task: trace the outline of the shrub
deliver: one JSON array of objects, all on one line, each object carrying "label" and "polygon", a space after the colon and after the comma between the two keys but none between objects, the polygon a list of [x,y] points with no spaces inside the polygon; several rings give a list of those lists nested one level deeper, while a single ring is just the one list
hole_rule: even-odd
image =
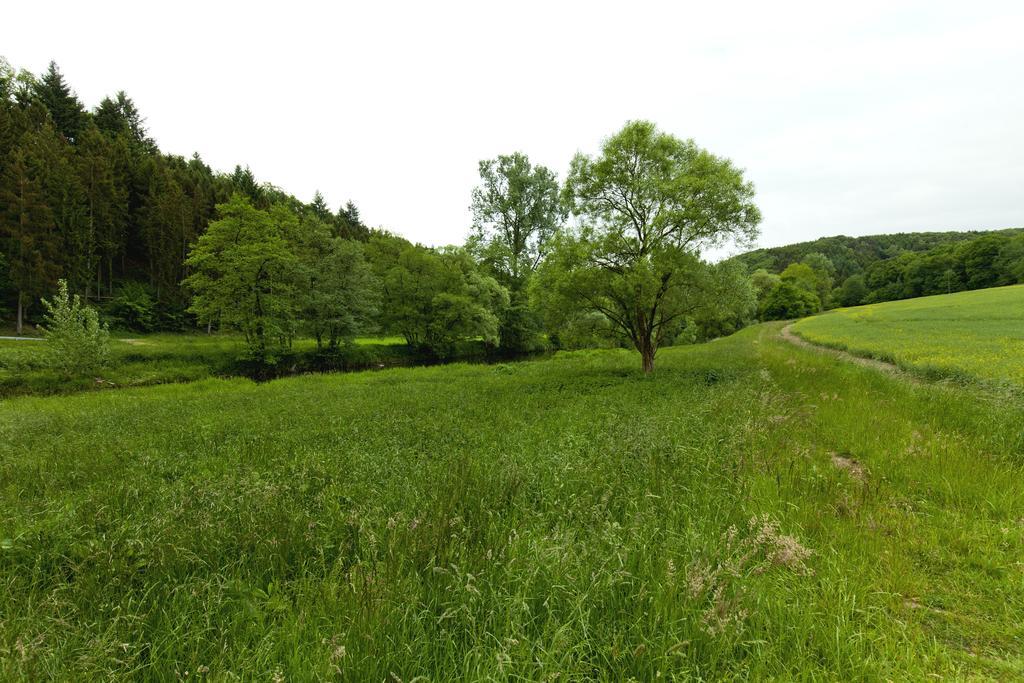
[{"label": "shrub", "polygon": [[120,287],[116,296],[107,306],[105,312],[107,319],[112,321],[115,328],[143,332],[153,332],[157,326],[157,303],[148,286],[138,282],[126,282]]},{"label": "shrub", "polygon": [[761,319],[766,320],[780,320],[798,318],[813,314],[820,309],[820,301],[815,294],[802,288],[787,280],[783,280],[778,286],[767,295],[761,305]]},{"label": "shrub", "polygon": [[47,342],[46,354],[47,366],[69,376],[86,374],[95,371],[107,364],[109,356],[109,333],[106,326],[100,324],[97,311],[81,303],[78,295],[69,295],[66,281],[60,279],[57,293],[51,301],[41,301],[47,312],[44,318],[43,332]]},{"label": "shrub", "polygon": [[540,322],[537,315],[533,312],[521,294],[512,297],[512,303],[501,313],[499,332],[499,349],[505,354],[527,353],[543,349],[544,343],[540,335]]}]

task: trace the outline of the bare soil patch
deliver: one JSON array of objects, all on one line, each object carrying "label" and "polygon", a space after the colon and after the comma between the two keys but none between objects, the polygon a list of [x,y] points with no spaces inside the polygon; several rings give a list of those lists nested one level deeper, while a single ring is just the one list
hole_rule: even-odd
[{"label": "bare soil patch", "polygon": [[849,456],[849,454],[832,452],[830,455],[832,464],[839,469],[847,473],[853,479],[859,482],[865,482],[867,475],[866,469],[861,463]]}]

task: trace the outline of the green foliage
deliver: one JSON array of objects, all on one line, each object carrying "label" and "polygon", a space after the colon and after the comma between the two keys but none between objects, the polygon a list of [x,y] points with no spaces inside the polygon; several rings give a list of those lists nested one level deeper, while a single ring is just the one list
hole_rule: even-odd
[{"label": "green foliage", "polygon": [[45,74],[36,82],[33,94],[47,109],[57,131],[69,140],[75,141],[84,128],[88,120],[87,114],[81,102],[71,90],[55,62],[51,61]]},{"label": "green foliage", "polygon": [[98,128],[112,138],[123,137],[131,141],[133,146],[138,152],[147,153],[157,153],[156,143],[148,135],[144,119],[132,99],[123,90],[117,92],[114,98],[104,97],[94,113],[93,120]]},{"label": "green foliage", "polygon": [[1011,284],[1024,283],[1024,234],[1018,234],[1007,241],[1001,250],[994,264],[996,271],[1001,274],[999,284]]},{"label": "green foliage", "polygon": [[118,290],[114,298],[107,304],[105,312],[107,317],[116,328],[132,331],[147,332],[153,332],[158,327],[158,317],[157,304],[150,287],[143,283],[137,282],[125,282]]},{"label": "green foliage", "polygon": [[226,203],[218,206],[218,220],[212,222],[185,262],[194,272],[184,282],[194,294],[189,310],[203,323],[212,322],[241,331],[245,337],[251,357],[258,362],[273,363],[276,354],[289,347],[294,333],[295,313],[298,305],[295,289],[297,279],[298,259],[288,238],[296,232],[298,220],[286,208],[275,206],[268,210],[257,209],[242,194],[236,194]]},{"label": "green foliage", "polygon": [[783,320],[803,317],[818,312],[821,307],[820,301],[813,291],[792,279],[783,279],[780,284],[769,292],[761,302],[759,308],[759,315],[762,320]]},{"label": "green foliage", "polygon": [[829,279],[833,279],[836,274],[836,269],[830,258],[819,252],[811,252],[803,257],[800,262],[810,267],[816,272],[828,277]]},{"label": "green foliage", "polygon": [[499,340],[498,347],[502,352],[510,354],[539,351],[543,349],[545,345],[540,335],[542,328],[541,316],[530,304],[528,291],[509,292],[509,304],[501,309],[499,313]]},{"label": "green foliage", "polygon": [[367,329],[376,315],[379,298],[379,286],[365,258],[362,243],[331,236],[328,227],[318,219],[304,221],[298,237],[298,252],[300,263],[296,288],[300,303],[298,314],[302,330],[316,340],[318,348],[337,349],[340,344],[350,342],[359,333]]},{"label": "green foliage", "polygon": [[781,281],[781,277],[762,268],[751,273],[750,281],[758,300],[763,299],[769,292],[777,287]]},{"label": "green foliage", "polygon": [[370,235],[352,201],[335,216],[322,203],[307,206],[268,183],[258,181],[248,168],[237,167],[233,173],[216,173],[196,155],[189,159],[161,153],[146,129],[144,115],[123,90],[103,99],[91,113],[86,110],[54,63],[39,77],[0,63],[0,247],[11,270],[11,286],[0,291],[0,310],[9,310],[18,317],[18,329],[25,318],[31,320],[39,298],[52,292],[57,278],[62,277],[87,300],[114,297],[119,282],[145,282],[155,301],[155,325],[161,330],[182,329],[196,322],[185,312],[190,303],[181,283],[191,275],[182,260],[215,217],[215,205],[227,202],[235,191],[243,194],[260,210],[269,210],[273,204],[285,205],[295,216],[319,215],[333,235],[364,240]]},{"label": "green foliage", "polygon": [[59,280],[57,294],[50,300],[42,299],[46,313],[42,329],[45,337],[47,366],[69,377],[84,375],[95,372],[107,364],[109,360],[109,333],[106,326],[100,324],[97,312],[92,308],[83,304],[78,295],[70,296],[66,280]]},{"label": "green foliage", "polygon": [[[808,261],[790,264],[780,275],[781,282],[788,283],[813,295],[818,302],[817,308],[811,312],[818,312],[831,297],[832,285],[832,279],[829,274],[828,265],[814,258]],[[817,262],[818,268],[809,264]]]},{"label": "green foliage", "polygon": [[836,270],[834,265],[829,258],[820,253],[814,252],[804,257],[801,262],[812,269],[814,284],[814,291],[821,302],[823,308],[833,308],[832,293],[835,280]]},{"label": "green foliage", "polygon": [[354,203],[350,199],[345,206],[339,208],[335,221],[339,236],[348,239],[363,241],[368,240],[371,233],[370,229],[364,224],[360,216],[360,212]]},{"label": "green foliage", "polygon": [[1015,234],[1020,230],[986,232],[980,231],[903,233],[857,237],[839,236],[825,237],[812,241],[777,247],[755,250],[735,257],[753,271],[761,267],[773,273],[779,273],[792,263],[801,261],[809,254],[820,253],[829,259],[835,268],[834,278],[838,281],[843,281],[851,275],[864,272],[876,262],[894,258],[904,252],[923,253],[969,241],[988,234]]},{"label": "green foliage", "polygon": [[409,245],[398,251],[396,263],[383,276],[383,320],[385,327],[402,334],[410,346],[425,349],[441,357],[450,356],[458,342],[481,337],[487,345],[496,346],[499,340],[499,317],[509,304],[508,292],[494,278],[480,274],[467,253],[458,250],[438,252],[422,247]]},{"label": "green foliage", "polygon": [[[689,340],[701,342],[732,334],[755,321],[757,314],[757,299],[756,286],[752,278],[748,277],[742,264],[731,261],[726,261],[710,266],[710,280],[708,288],[714,295],[714,299],[701,306],[688,322]],[[681,339],[677,337],[674,343],[680,343]]]},{"label": "green foliage", "polygon": [[[808,265],[822,276],[814,290],[827,309],[835,303],[843,304],[885,301],[924,296],[1024,282],[1024,235],[1018,229],[993,232],[919,233],[852,238],[840,236],[784,247],[754,251],[735,258],[749,268],[778,273],[800,262]],[[829,291],[833,281],[846,282],[856,275],[862,278],[852,281],[867,288],[860,296],[843,295],[842,286],[837,293],[838,299],[832,303]]]},{"label": "green foliage", "polygon": [[470,250],[478,260],[490,268],[504,285],[516,291],[522,290],[526,280],[542,259],[552,238],[564,219],[557,181],[553,172],[542,166],[532,166],[527,156],[519,152],[479,162],[481,184],[472,192],[473,233],[469,243]]},{"label": "green foliage", "polygon": [[481,185],[473,190],[471,208],[474,218],[473,231],[466,248],[499,282],[510,290],[512,301],[500,318],[500,348],[510,353],[532,350],[540,346],[538,316],[529,309],[526,294],[530,278],[544,256],[553,237],[565,218],[554,173],[542,166],[532,166],[526,154],[517,153],[479,162]]},{"label": "green foliage", "polygon": [[581,223],[580,228],[564,236],[556,245],[556,252],[544,265],[542,293],[564,321],[588,311],[602,314],[640,351],[644,372],[652,371],[657,348],[676,336],[689,317],[697,316],[723,294],[714,287],[722,282],[698,256],[701,248],[754,237],[760,215],[752,200],[753,188],[728,160],[717,158],[689,141],[684,141],[659,131],[651,122],[631,122],[604,143],[599,157],[575,156],[564,191],[566,200]]},{"label": "green foliage", "polygon": [[596,311],[582,311],[558,318],[556,322],[549,322],[547,327],[551,330],[549,340],[552,346],[557,349],[573,350],[603,348],[632,348],[632,342],[622,334],[621,330],[615,327],[607,317]]},{"label": "green foliage", "polygon": [[810,293],[815,293],[817,290],[818,279],[817,274],[809,265],[802,263],[794,263],[787,267],[779,277],[782,282],[787,282]]},{"label": "green foliage", "polygon": [[1001,275],[993,266],[997,263],[1000,253],[1010,239],[1004,235],[989,235],[960,245],[957,251],[958,260],[963,267],[965,289],[981,289],[995,286],[1000,283]]},{"label": "green foliage", "polygon": [[59,247],[52,211],[48,208],[40,177],[42,172],[38,158],[19,146],[8,160],[0,179],[0,232],[7,265],[7,277],[15,293],[18,312],[17,331],[21,334],[24,310],[28,308],[35,298],[47,292],[56,279],[58,272],[57,262]]},{"label": "green foliage", "polygon": [[845,306],[855,306],[863,303],[868,293],[863,274],[857,274],[851,276],[844,281],[840,289],[838,297],[840,305]]}]

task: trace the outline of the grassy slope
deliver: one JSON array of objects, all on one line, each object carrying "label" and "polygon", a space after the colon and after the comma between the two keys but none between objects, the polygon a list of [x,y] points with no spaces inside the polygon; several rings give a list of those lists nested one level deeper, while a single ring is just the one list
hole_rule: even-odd
[{"label": "grassy slope", "polygon": [[[706,345],[666,350],[652,379],[640,377],[633,353],[582,352],[508,366],[455,366],[294,378],[258,385],[240,379],[54,397],[0,402],[0,677],[119,678],[142,674],[165,679],[207,671],[211,677],[330,677],[352,680],[478,678],[559,680],[676,677],[922,678],[926,675],[1024,676],[1022,564],[1021,405],[981,401],[961,388],[909,384],[782,343],[770,324]],[[778,534],[750,532],[747,519],[766,512],[812,554],[805,572]],[[864,483],[831,465],[830,452],[845,452],[868,468]],[[731,561],[739,571],[702,583],[717,565]]]},{"label": "grassy slope", "polygon": [[794,331],[810,341],[889,361],[930,376],[950,376],[982,379],[987,382],[1024,386],[1024,284],[842,309],[799,321],[794,326]]}]

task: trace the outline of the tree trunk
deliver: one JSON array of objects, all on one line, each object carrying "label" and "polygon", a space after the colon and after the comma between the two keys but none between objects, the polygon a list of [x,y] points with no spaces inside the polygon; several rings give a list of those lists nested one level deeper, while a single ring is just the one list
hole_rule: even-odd
[{"label": "tree trunk", "polygon": [[211,335],[212,331],[212,319],[211,319],[207,321],[206,332],[207,335]]},{"label": "tree trunk", "polygon": [[650,374],[654,368],[654,351],[649,344],[641,351],[642,361],[642,366],[644,374]]},{"label": "tree trunk", "polygon": [[649,334],[642,335],[635,339],[635,346],[641,355],[643,372],[649,374],[654,370],[654,364],[656,347],[654,341]]},{"label": "tree trunk", "polygon": [[17,311],[16,334],[21,337],[23,329],[23,293],[19,290],[17,298]]}]

